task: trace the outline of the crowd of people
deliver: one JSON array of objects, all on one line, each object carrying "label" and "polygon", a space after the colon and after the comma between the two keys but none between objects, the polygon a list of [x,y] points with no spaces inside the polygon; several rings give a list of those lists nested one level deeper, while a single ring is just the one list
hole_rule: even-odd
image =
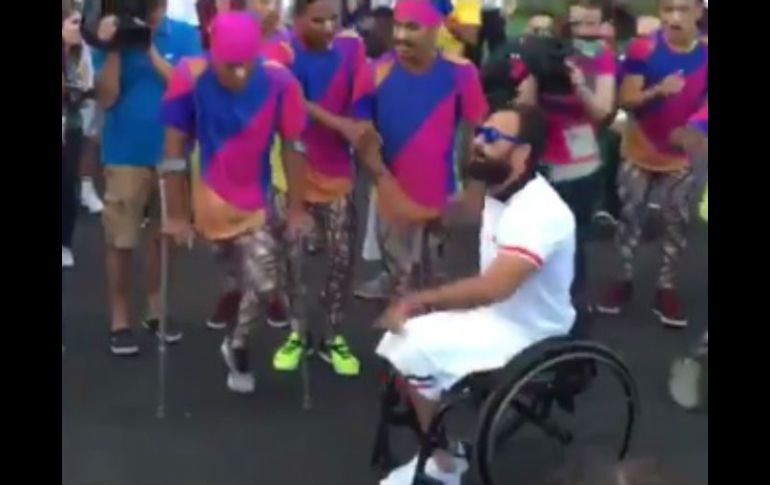
[{"label": "crowd of people", "polygon": [[[467,0],[328,1],[222,0],[215,1],[147,0],[145,24],[152,38],[143,49],[121,46],[122,17],[108,14],[83,28],[83,6],[62,0],[63,63],[62,268],[73,268],[72,237],[79,205],[103,218],[110,311],[109,349],[118,357],[140,352],[130,315],[131,259],[146,239],[146,315],[141,326],[174,344],[183,340],[182,328],[170,317],[162,331],[161,244],[165,239],[186,247],[194,237],[207,241],[222,272],[221,290],[206,326],[227,332],[220,351],[228,368],[227,387],[235,393],[253,392],[255,383],[249,360],[250,336],[257,320],[290,329],[285,342],[275,352],[272,365],[279,371],[297,370],[304,352],[317,352],[340,376],[358,376],[362,365],[344,335],[352,295],[389,303],[378,323],[386,332],[375,351],[404,375],[420,424],[428,426],[442,393],[469,373],[501,367],[522,350],[547,337],[568,334],[578,322],[596,314],[618,315],[634,296],[634,257],[651,204],[658,203],[663,222],[662,259],[652,310],[666,327],[681,328],[689,323],[676,291],[678,265],[687,242],[686,232],[707,166],[708,60],[706,10],[702,0],[658,0],[658,16],[636,17],[601,0],[573,0],[565,17],[544,11],[532,14],[523,36],[506,39],[505,24],[515,10],[515,2]],[[328,262],[321,298],[324,311],[323,339],[310,349],[299,326],[305,284],[289,268],[302,252],[321,253]],[[443,248],[459,213],[480,220],[480,273],[451,283],[441,273]],[[619,264],[616,277],[594,302],[588,296],[588,237],[596,221],[609,221],[615,228]],[[428,462],[427,473],[446,484],[458,484],[466,464],[440,448]],[[382,272],[354,289],[358,237],[364,238],[364,259],[381,261]],[[393,471],[382,484],[411,483],[417,459]],[[368,206],[357,207],[353,189],[363,177],[373,185]],[[97,194],[93,179],[104,177],[104,199]],[[357,227],[357,212],[368,212],[367,227]],[[81,33],[90,27],[94,46]],[[553,53],[565,52],[554,69]]]}]

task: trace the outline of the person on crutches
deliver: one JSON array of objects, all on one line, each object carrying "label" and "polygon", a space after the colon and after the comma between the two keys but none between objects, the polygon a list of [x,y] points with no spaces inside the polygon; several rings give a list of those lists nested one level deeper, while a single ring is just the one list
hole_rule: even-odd
[{"label": "person on crutches", "polygon": [[[300,141],[307,117],[299,84],[285,67],[259,57],[261,36],[259,26],[250,14],[242,12],[227,12],[218,15],[212,22],[210,56],[185,59],[175,70],[163,103],[162,117],[166,127],[165,159],[159,167],[165,186],[164,194],[168,211],[164,231],[179,243],[188,242],[193,230],[190,220],[194,214],[194,230],[215,246],[218,262],[241,295],[237,317],[230,322],[221,350],[228,369],[227,386],[233,392],[248,393],[254,390],[254,377],[250,370],[248,342],[254,320],[265,316],[269,298],[276,286],[278,247],[286,243],[295,244],[313,225],[302,204],[305,163],[304,149]],[[277,218],[270,200],[270,151],[274,133],[278,133],[282,141],[284,163],[288,187],[286,217]],[[192,183],[192,192],[188,187],[188,171],[184,156],[186,148],[195,140],[200,144],[200,167]],[[280,234],[277,227],[280,218],[283,230]]]},{"label": "person on crutches", "polygon": [[[684,409],[691,411],[706,409],[708,402],[708,329],[705,334],[701,337],[693,350],[686,356],[675,360],[670,370],[669,383],[669,392],[673,400]],[[696,175],[696,180],[700,178],[707,179],[708,143],[708,100],[704,105],[691,119],[689,125],[674,133],[672,141],[685,149],[693,161],[694,168],[701,176]],[[699,208],[699,213],[704,222],[708,223],[708,187],[707,184]]]}]

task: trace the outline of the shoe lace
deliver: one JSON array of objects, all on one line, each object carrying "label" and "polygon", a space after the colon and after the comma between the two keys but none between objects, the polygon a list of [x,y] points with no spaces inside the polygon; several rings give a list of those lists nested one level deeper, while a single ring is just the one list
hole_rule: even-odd
[{"label": "shoe lace", "polygon": [[328,344],[329,349],[333,352],[339,355],[340,358],[347,359],[352,357],[352,353],[348,345],[344,339],[339,338]]},{"label": "shoe lace", "polygon": [[281,353],[285,354],[289,354],[293,353],[302,346],[301,340],[295,336],[291,336],[285,344],[281,350]]}]

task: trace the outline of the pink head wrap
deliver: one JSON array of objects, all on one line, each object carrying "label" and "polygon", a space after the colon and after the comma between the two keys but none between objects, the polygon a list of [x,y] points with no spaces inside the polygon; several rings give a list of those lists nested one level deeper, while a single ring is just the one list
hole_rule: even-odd
[{"label": "pink head wrap", "polygon": [[255,21],[254,16],[246,12],[236,11],[218,14],[213,20],[211,28],[211,55],[214,62],[232,64],[242,64],[254,61],[259,55],[261,47],[261,29],[259,23]]},{"label": "pink head wrap", "polygon": [[439,26],[443,21],[444,14],[431,0],[399,0],[395,6],[394,17],[397,22],[414,22],[421,26],[430,28]]}]

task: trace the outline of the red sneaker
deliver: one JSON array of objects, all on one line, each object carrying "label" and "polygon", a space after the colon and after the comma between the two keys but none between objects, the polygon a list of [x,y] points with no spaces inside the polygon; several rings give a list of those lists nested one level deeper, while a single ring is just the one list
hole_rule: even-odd
[{"label": "red sneaker", "polygon": [[608,315],[619,315],[623,307],[631,301],[633,294],[633,285],[631,281],[616,281],[606,288],[595,307],[596,311],[601,314]]},{"label": "red sneaker", "polygon": [[655,304],[653,311],[658,317],[663,324],[670,328],[681,329],[687,327],[687,320],[682,309],[680,301],[674,289],[660,288],[656,291]]},{"label": "red sneaker", "polygon": [[236,320],[241,297],[241,293],[237,291],[221,294],[214,313],[206,323],[207,328],[214,330],[221,330],[225,328],[229,322]]},{"label": "red sneaker", "polygon": [[268,308],[266,317],[268,325],[274,328],[283,328],[289,326],[289,321],[287,305],[285,298],[282,296],[275,296],[270,303]]}]

